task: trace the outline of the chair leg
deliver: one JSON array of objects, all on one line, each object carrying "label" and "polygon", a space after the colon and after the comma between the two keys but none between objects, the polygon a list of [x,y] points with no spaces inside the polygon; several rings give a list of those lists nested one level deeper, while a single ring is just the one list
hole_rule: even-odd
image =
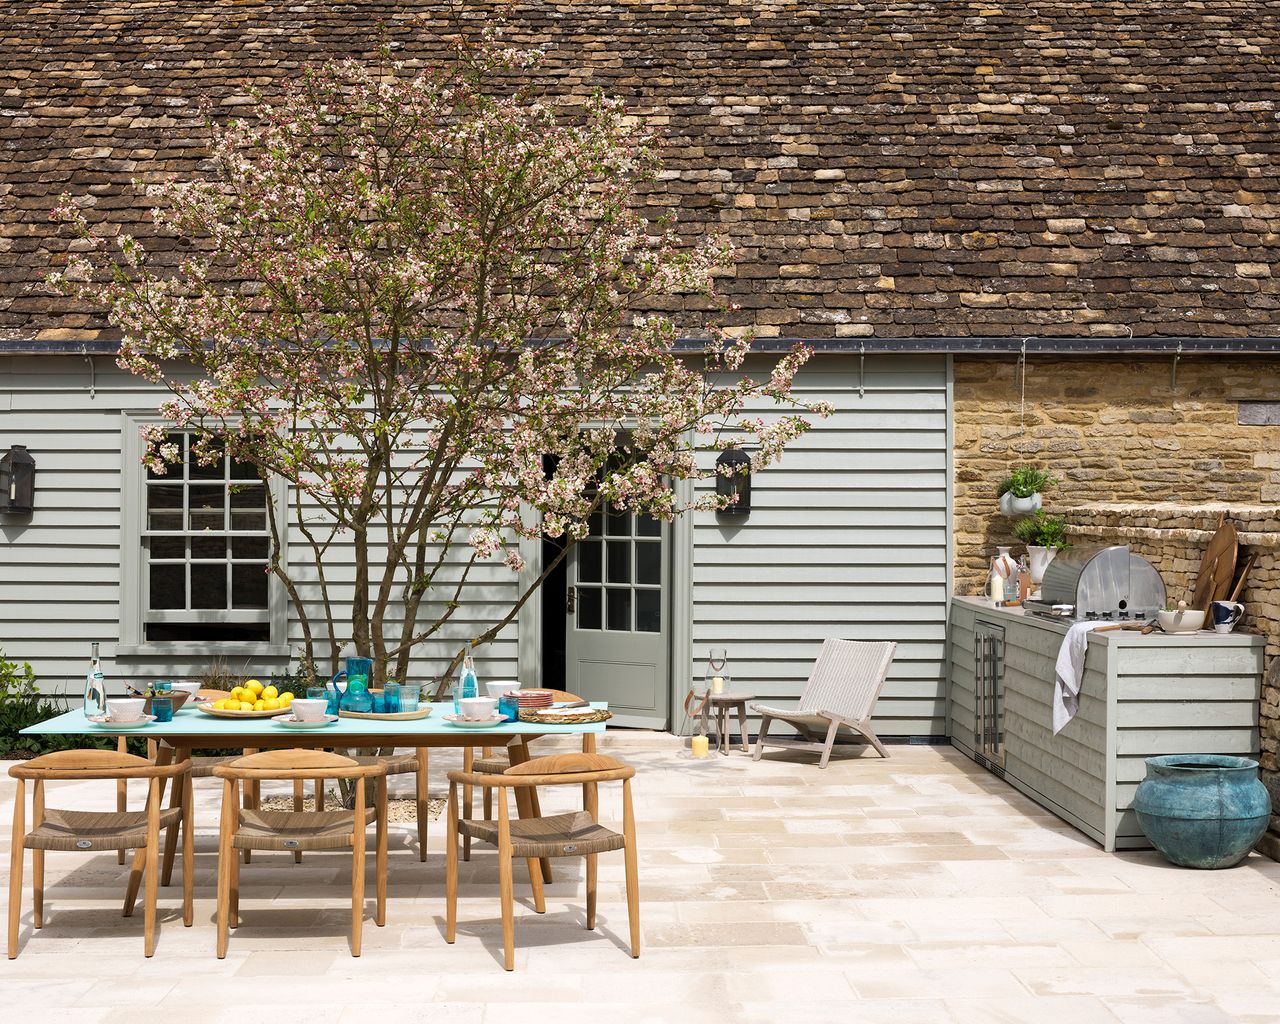
[{"label": "chair leg", "polygon": [[[43,928],[44,880],[45,850],[32,849],[33,928],[38,929]],[[39,828],[44,818],[44,787],[43,780],[36,780],[33,789],[33,808],[32,823],[33,829]]]},{"label": "chair leg", "polygon": [[[156,939],[156,922],[160,864],[160,780],[154,778],[150,784],[147,811],[147,832],[146,841],[144,911],[144,955],[149,958],[154,954]],[[174,781],[177,789],[178,780]]]},{"label": "chair leg", "polygon": [[[116,806],[119,813],[124,813],[127,809],[127,780],[119,779],[116,784],[117,796]],[[117,737],[117,753],[123,754],[127,752],[127,739],[124,735]],[[126,851],[122,848],[117,855],[118,864],[123,865],[125,861]]]},{"label": "chair leg", "polygon": [[365,779],[359,778],[356,783],[355,815],[352,846],[353,854],[351,878],[352,892],[352,920],[351,947],[353,958],[361,955],[365,881],[365,853],[367,837],[367,826],[364,821],[365,813]]},{"label": "chair leg", "polygon": [[[135,850],[130,875],[126,889],[126,893],[122,916],[131,918],[141,885],[147,852],[144,846]],[[165,767],[173,761],[174,748],[166,744],[157,744],[153,741],[148,741],[148,750],[156,767]],[[165,779],[161,779],[158,799],[162,799]]]},{"label": "chair leg", "polygon": [[314,780],[315,794],[315,808],[317,812],[321,812],[325,810],[325,780],[319,778]]},{"label": "chair leg", "polygon": [[633,805],[629,779],[623,781],[623,812],[624,858],[629,927],[632,958],[638,958],[640,954],[640,932],[638,866]]},{"label": "chair leg", "polygon": [[387,820],[387,778],[384,774],[377,779],[375,880],[376,884],[376,903],[375,924],[379,927],[384,927],[386,922],[388,825]]},{"label": "chair leg", "polygon": [[545,901],[541,866],[537,858],[529,858],[527,862],[535,911],[540,914],[545,913]]},{"label": "chair leg", "polygon": [[[179,823],[176,823],[165,830],[164,843],[164,848],[161,877],[161,885],[168,887],[171,883],[171,878],[178,842]],[[170,801],[170,808],[182,808],[185,793],[185,787],[181,779],[173,779]],[[175,760],[180,762],[189,755],[189,751],[179,748],[175,753]]]},{"label": "chair leg", "polygon": [[829,725],[825,741],[823,747],[819,765],[820,769],[825,769],[828,764],[830,755],[838,734],[838,731],[841,723],[836,720],[832,720]]},{"label": "chair leg", "polygon": [[737,706],[740,730],[740,736],[741,748],[744,753],[749,751],[748,730],[747,723],[746,706],[746,702],[740,702]]},{"label": "chair leg", "polygon": [[765,743],[766,736],[772,719],[767,715],[763,715],[761,721],[760,728],[753,754],[753,760],[758,761],[762,755]]},{"label": "chair leg", "polygon": [[[299,812],[303,811],[305,806],[304,789],[304,783],[302,779],[295,779],[293,782],[293,808],[295,812]],[[302,850],[294,850],[293,857],[295,864],[302,862]]]},{"label": "chair leg", "polygon": [[[498,850],[500,882],[500,893],[504,950],[504,968],[508,971],[514,970],[514,927],[513,886],[513,861],[508,827],[502,827],[500,831],[500,841]],[[507,803],[505,794],[498,793],[498,814],[503,826],[507,825]]]},{"label": "chair leg", "polygon": [[217,959],[224,959],[227,951],[230,911],[231,871],[233,862],[238,862],[238,856],[232,845],[232,841],[238,796],[234,783],[229,779],[224,781],[222,811],[220,820],[217,895]]},{"label": "chair leg", "polygon": [[8,958],[12,960],[17,957],[20,919],[25,832],[25,780],[17,779],[14,800],[14,813],[11,846],[8,917]]},{"label": "chair leg", "polygon": [[848,722],[849,727],[863,736],[883,758],[887,759],[890,756],[887,750],[870,726],[869,722],[865,720],[857,723]]},{"label": "chair leg", "polygon": [[449,788],[446,835],[446,942],[452,944],[456,937],[458,882],[458,815],[457,784],[451,782]]},{"label": "chair leg", "polygon": [[427,858],[428,846],[429,812],[428,774],[429,760],[428,747],[417,748],[417,770],[415,775],[416,819],[420,862],[425,862]]},{"label": "chair leg", "polygon": [[[462,809],[461,818],[471,820],[473,813],[473,789],[471,785],[464,784],[462,794]],[[463,771],[469,773],[473,771],[474,757],[474,748],[468,746],[463,749]],[[471,839],[470,835],[463,835],[462,840],[462,859],[470,862],[471,852]],[[486,802],[485,807],[487,821],[489,817],[490,803],[489,805],[490,793],[487,786],[484,794]]]},{"label": "chair leg", "polygon": [[181,780],[184,792],[181,828],[183,840],[183,921],[185,927],[191,927],[193,923],[193,906],[194,838],[192,829],[193,823],[193,790],[191,777],[189,773]]},{"label": "chair leg", "polygon": [[586,928],[594,931],[596,924],[597,894],[597,867],[598,855],[590,854],[586,858]]},{"label": "chair leg", "polygon": [[[260,788],[259,783],[252,781],[245,781],[243,789],[244,804],[245,809],[258,810],[260,801]],[[246,848],[243,852],[243,862],[248,865],[251,861],[251,855],[252,851]],[[258,748],[244,748],[243,752],[245,756],[258,753]]]}]

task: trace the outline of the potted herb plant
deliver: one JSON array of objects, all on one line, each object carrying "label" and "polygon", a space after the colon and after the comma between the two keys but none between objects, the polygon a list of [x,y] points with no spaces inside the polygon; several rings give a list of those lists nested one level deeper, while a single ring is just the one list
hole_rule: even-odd
[{"label": "potted herb plant", "polygon": [[1031,515],[1014,525],[1014,535],[1027,546],[1029,558],[1029,569],[1033,585],[1039,586],[1050,563],[1058,552],[1070,546],[1066,536],[1066,522],[1063,517],[1047,515],[1043,509],[1038,509]]},{"label": "potted herb plant", "polygon": [[1034,466],[1022,466],[1016,468],[1002,481],[997,490],[1001,512],[1008,515],[1029,515],[1042,507],[1042,492],[1058,483],[1057,479],[1049,475],[1046,471]]}]

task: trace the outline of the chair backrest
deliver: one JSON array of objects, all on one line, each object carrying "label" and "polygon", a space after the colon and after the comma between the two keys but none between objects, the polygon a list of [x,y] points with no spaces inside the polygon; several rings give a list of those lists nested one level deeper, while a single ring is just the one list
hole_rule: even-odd
[{"label": "chair backrest", "polygon": [[889,670],[896,648],[896,643],[827,639],[823,644],[801,697],[799,707],[800,712],[828,712],[854,720],[861,720],[870,716]]},{"label": "chair backrest", "polygon": [[363,763],[337,754],[319,750],[295,748],[262,751],[215,765],[213,771],[215,776],[225,779],[308,779],[312,778],[339,779],[369,778],[386,774],[386,761],[374,759]]},{"label": "chair backrest", "polygon": [[605,755],[584,752],[555,754],[533,759],[510,767],[501,774],[471,773],[454,771],[448,775],[451,782],[493,787],[513,787],[571,785],[622,780],[634,777],[635,768]]},{"label": "chair backrest", "polygon": [[13,765],[8,772],[10,776],[17,779],[55,780],[100,779],[149,779],[175,777],[191,769],[190,759],[160,767],[145,758],[113,750],[85,749],[72,749],[53,752]]}]

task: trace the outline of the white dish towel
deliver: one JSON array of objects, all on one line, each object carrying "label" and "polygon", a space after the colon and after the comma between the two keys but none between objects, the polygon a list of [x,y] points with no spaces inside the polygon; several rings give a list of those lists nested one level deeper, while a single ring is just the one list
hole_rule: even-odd
[{"label": "white dish towel", "polygon": [[1055,666],[1055,679],[1052,718],[1053,734],[1058,734],[1072,719],[1078,711],[1080,690],[1082,685],[1088,642],[1088,633],[1103,623],[1095,622],[1080,622],[1072,625],[1063,639]]}]

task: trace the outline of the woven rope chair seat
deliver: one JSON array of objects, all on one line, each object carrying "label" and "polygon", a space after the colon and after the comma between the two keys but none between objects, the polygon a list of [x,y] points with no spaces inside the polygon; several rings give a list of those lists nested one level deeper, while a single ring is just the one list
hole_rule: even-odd
[{"label": "woven rope chair seat", "polygon": [[418,763],[416,753],[411,752],[406,754],[395,754],[387,756],[356,755],[351,758],[364,766],[380,761],[387,765],[386,775],[395,775],[411,773],[418,771]]},{"label": "woven rope chair seat", "polygon": [[[624,836],[594,822],[586,811],[579,811],[538,818],[513,819],[509,822],[514,857],[535,858],[589,855],[614,851],[624,848]],[[477,841],[485,842],[496,847],[498,843],[498,822],[481,819],[465,819],[458,822],[459,831]]]},{"label": "woven rope chair seat", "polygon": [[[64,810],[48,808],[42,823],[26,836],[24,846],[29,849],[61,851],[118,850],[141,848],[147,844],[147,811],[103,812]],[[159,826],[163,830],[179,822],[182,813],[180,807],[161,810]]]},{"label": "woven rope chair seat", "polygon": [[511,766],[509,758],[505,750],[499,754],[473,760],[472,769],[475,773],[489,774],[503,774]]},{"label": "woven rope chair seat", "polygon": [[192,767],[191,772],[192,778],[213,778],[213,770],[216,765],[235,760],[234,756],[225,757],[221,756],[191,756]]},{"label": "woven rope chair seat", "polygon": [[[233,838],[233,846],[238,849],[287,851],[341,849],[350,847],[354,828],[354,812],[347,810],[325,811],[273,811],[244,809],[241,813],[240,825]],[[376,808],[370,806],[365,809],[365,827],[376,817]]]}]

